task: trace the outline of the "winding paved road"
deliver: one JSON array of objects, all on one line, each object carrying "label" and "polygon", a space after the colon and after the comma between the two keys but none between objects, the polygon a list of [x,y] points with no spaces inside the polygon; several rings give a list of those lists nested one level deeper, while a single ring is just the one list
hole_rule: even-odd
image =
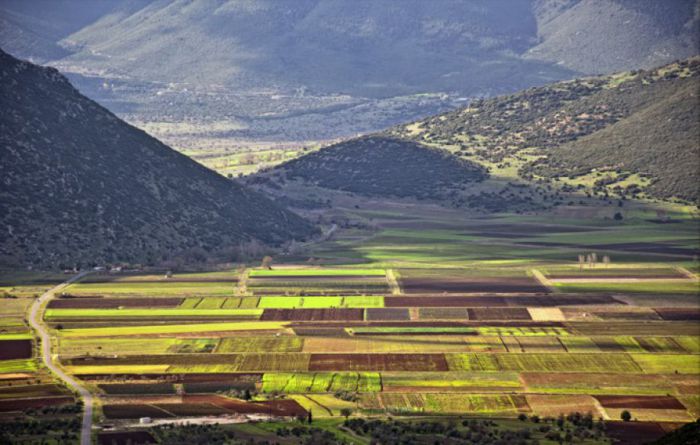
[{"label": "winding paved road", "polygon": [[65,373],[54,361],[51,352],[51,338],[47,327],[43,322],[44,303],[47,303],[58,292],[70,284],[85,276],[89,272],[82,272],[63,283],[49,290],[36,300],[32,306],[29,315],[29,323],[37,332],[41,339],[41,354],[44,364],[69,387],[76,391],[81,397],[84,403],[80,445],[90,445],[92,434],[93,396],[86,388],[81,385],[73,378]]}]

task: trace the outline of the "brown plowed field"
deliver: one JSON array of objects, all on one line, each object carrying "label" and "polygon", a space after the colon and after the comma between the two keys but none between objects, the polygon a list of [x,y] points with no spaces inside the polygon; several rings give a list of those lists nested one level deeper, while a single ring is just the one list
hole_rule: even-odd
[{"label": "brown plowed field", "polygon": [[700,321],[700,309],[671,308],[657,308],[653,309],[659,314],[659,316],[665,320],[674,321]]},{"label": "brown plowed field", "polygon": [[621,302],[608,295],[546,295],[541,296],[531,295],[518,297],[482,296],[449,296],[436,295],[432,296],[419,296],[385,297],[385,307],[438,307],[442,308],[457,307],[551,307],[565,306],[622,304]]},{"label": "brown plowed field", "polygon": [[52,406],[73,403],[73,397],[61,396],[59,397],[51,397],[29,398],[20,399],[0,400],[0,412],[15,411],[22,411],[31,408],[39,408],[47,406]]},{"label": "brown plowed field", "polygon": [[412,371],[416,372],[423,371],[448,371],[448,366],[443,354],[311,354],[309,366],[309,371]]},{"label": "brown plowed field", "polygon": [[508,306],[507,300],[503,297],[464,297],[456,296],[452,297],[448,296],[417,296],[413,297],[385,297],[385,307],[419,307],[423,308],[430,307],[440,308],[459,307],[491,307]]},{"label": "brown plowed field", "polygon": [[472,308],[467,309],[469,318],[471,320],[531,320],[531,317],[526,308]]},{"label": "brown plowed field", "polygon": [[176,307],[182,303],[182,298],[163,297],[165,298],[80,298],[54,299],[49,303],[48,308],[53,309],[73,309],[92,308],[115,309],[121,307],[129,308],[152,307]]},{"label": "brown plowed field", "polygon": [[0,341],[0,360],[31,358],[32,356],[32,341],[28,339],[24,339],[20,340],[6,340]]},{"label": "brown plowed field", "polygon": [[327,309],[265,309],[260,319],[263,321],[354,321],[360,321],[364,319],[364,309],[334,308]]},{"label": "brown plowed field", "polygon": [[105,417],[109,419],[137,419],[142,417],[161,418],[168,418],[173,417],[173,415],[163,410],[150,405],[142,404],[105,404],[102,408]]},{"label": "brown plowed field", "polygon": [[606,424],[606,435],[614,439],[616,445],[637,445],[652,442],[660,438],[666,434],[665,430],[657,423],[645,422],[622,422],[608,421]]},{"label": "brown plowed field", "polygon": [[187,403],[206,404],[210,404],[224,409],[230,412],[242,414],[267,414],[277,416],[291,416],[304,415],[308,412],[295,401],[290,399],[259,402],[249,402],[238,400],[216,395],[188,395],[183,397],[183,402]]},{"label": "brown plowed field", "polygon": [[444,292],[457,293],[548,293],[550,290],[543,286],[533,279],[526,277],[518,277],[476,278],[478,277],[462,278],[449,277],[441,278],[405,278],[401,277],[400,282],[401,287],[406,294],[417,293],[440,293]]},{"label": "brown plowed field", "polygon": [[[193,373],[191,374],[118,374],[117,376],[119,381],[132,381],[137,382],[141,380],[160,381],[174,383],[190,383],[213,382],[232,382],[230,383],[249,381],[259,381],[262,377],[262,373],[203,373],[199,374]],[[115,376],[102,374],[86,374],[80,376],[81,380],[98,381],[106,381],[115,380]]]},{"label": "brown plowed field", "polygon": [[595,396],[604,408],[659,409],[673,409],[686,410],[685,406],[678,401],[675,397],[669,396],[634,396],[601,395]]},{"label": "brown plowed field", "polygon": [[145,431],[124,431],[122,432],[102,432],[98,433],[98,445],[118,445],[155,444],[156,441],[151,434]]},{"label": "brown plowed field", "polygon": [[98,433],[98,445],[118,445],[155,444],[156,441],[151,434],[145,431],[124,431],[122,432],[102,432]]},{"label": "brown plowed field", "polygon": [[383,320],[396,321],[406,321],[410,320],[409,310],[406,308],[367,308],[366,311],[366,319],[369,321],[379,321]]}]

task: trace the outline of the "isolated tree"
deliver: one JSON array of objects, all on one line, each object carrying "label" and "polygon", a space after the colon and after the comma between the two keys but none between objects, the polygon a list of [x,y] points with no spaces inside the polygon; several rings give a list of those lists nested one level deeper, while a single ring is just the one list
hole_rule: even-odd
[{"label": "isolated tree", "polygon": [[272,266],[273,259],[272,257],[268,255],[263,258],[261,264],[261,268],[270,270],[272,269],[271,264]]},{"label": "isolated tree", "polygon": [[311,409],[309,409],[307,418],[307,422],[310,424],[311,424],[313,419],[312,414],[312,413]]},{"label": "isolated tree", "polygon": [[582,270],[586,262],[586,260],[585,255],[581,255],[581,253],[578,257],[579,269]]},{"label": "isolated tree", "polygon": [[343,408],[340,410],[340,414],[348,420],[349,416],[352,415],[353,411],[352,409],[348,408]]},{"label": "isolated tree", "polygon": [[616,212],[614,215],[614,220],[619,221],[623,220],[623,216],[621,212]]},{"label": "isolated tree", "polygon": [[632,417],[630,412],[626,410],[623,410],[621,413],[621,419],[626,422],[628,422],[630,421]]}]

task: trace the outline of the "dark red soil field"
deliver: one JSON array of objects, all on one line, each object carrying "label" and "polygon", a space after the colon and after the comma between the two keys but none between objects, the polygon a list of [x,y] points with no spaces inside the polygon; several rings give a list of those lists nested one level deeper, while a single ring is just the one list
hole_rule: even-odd
[{"label": "dark red soil field", "polygon": [[98,385],[100,389],[104,391],[107,394],[175,394],[175,390],[172,383],[120,383],[118,384],[102,384]]},{"label": "dark red soil field", "polygon": [[219,415],[230,414],[229,410],[207,403],[165,403],[161,404],[154,404],[155,407],[162,409],[177,416],[185,417],[190,416],[215,416]]},{"label": "dark red soil field", "polygon": [[526,308],[472,308],[467,309],[468,315],[470,320],[531,320],[531,316]]},{"label": "dark red soil field", "polygon": [[652,442],[660,438],[666,434],[664,430],[658,423],[644,422],[618,422],[606,421],[606,435],[614,440],[614,445],[638,445]]},{"label": "dark red soil field", "polygon": [[[503,321],[499,320],[489,321],[475,321],[471,320],[459,321],[436,321],[416,320],[414,321],[349,322],[343,323],[331,322],[315,325],[311,323],[307,324],[290,324],[293,329],[300,327],[307,327],[311,329],[324,328],[381,327],[481,327],[485,326],[500,327],[567,327],[567,323],[557,322],[526,320]],[[595,335],[593,334],[584,334],[587,335]]]},{"label": "dark red soil field", "polygon": [[265,309],[260,319],[264,321],[344,321],[363,320],[364,316],[364,309],[335,308],[327,309]]},{"label": "dark red soil field", "polygon": [[229,398],[217,395],[188,395],[183,398],[184,402],[188,404],[210,404],[217,407],[225,409],[229,412],[241,414],[267,414],[275,416],[291,416],[304,415],[308,412],[295,401],[290,399],[266,401],[262,402],[248,402]]},{"label": "dark red soil field", "polygon": [[686,308],[656,308],[654,309],[662,319],[672,321],[700,321],[700,309]]},{"label": "dark red soil field", "polygon": [[608,408],[653,409],[673,409],[686,410],[685,406],[678,401],[675,397],[669,396],[627,396],[605,395],[594,396],[600,402],[602,406]]},{"label": "dark red soil field", "polygon": [[419,308],[419,319],[422,320],[446,319],[459,320],[467,320],[468,318],[467,310],[464,308],[457,308],[449,307],[441,308]]},{"label": "dark red soil field", "polygon": [[401,321],[405,321],[410,320],[410,316],[408,308],[367,308],[366,311],[366,320],[371,321],[392,320]]},{"label": "dark red soil field", "polygon": [[94,308],[114,309],[121,307],[129,308],[152,307],[176,307],[182,302],[182,298],[174,298],[170,297],[158,298],[92,298],[80,298],[54,299],[49,303],[48,308],[53,309],[71,309]]},{"label": "dark red soil field", "polygon": [[17,359],[32,358],[32,341],[28,339],[23,340],[6,340],[0,341],[0,360]]},{"label": "dark red soil field", "polygon": [[53,406],[73,403],[74,401],[73,397],[63,396],[58,397],[50,397],[32,398],[4,400],[0,400],[0,412],[15,411],[22,411],[31,408],[39,408],[47,406]]},{"label": "dark red soil field", "polygon": [[441,308],[458,307],[526,307],[530,306],[541,307],[549,307],[573,305],[588,305],[621,304],[621,302],[608,295],[536,295],[503,297],[499,296],[448,296],[438,295],[424,296],[403,296],[395,297],[389,296],[385,297],[385,307],[437,307]]},{"label": "dark red soil field", "polygon": [[173,415],[160,409],[150,405],[140,404],[106,404],[102,407],[105,418],[112,419],[137,419],[142,417],[161,418],[166,418],[173,417]]},{"label": "dark red soil field", "polygon": [[140,380],[156,380],[171,383],[189,383],[220,382],[231,383],[251,381],[260,381],[262,377],[262,373],[203,373],[199,374],[194,373],[190,374],[123,374],[115,375],[93,374],[80,375],[81,380],[97,381],[104,380],[123,380],[132,383],[136,383]]},{"label": "dark red soil field", "polygon": [[550,291],[533,279],[527,277],[517,278],[508,277],[488,278],[478,278],[474,277],[464,278],[444,277],[446,278],[407,278],[401,277],[400,282],[401,287],[406,294],[423,293],[440,293],[444,292],[455,293],[547,293]]},{"label": "dark red soil field", "polygon": [[596,311],[592,313],[604,320],[659,320],[660,318],[656,313],[652,312],[641,312],[629,311],[625,312],[619,311]]},{"label": "dark red soil field", "polygon": [[121,432],[102,432],[98,433],[98,445],[143,445],[156,443],[156,441],[152,435],[145,431],[125,431]]},{"label": "dark red soil field", "polygon": [[447,371],[448,367],[444,354],[311,354],[309,366],[309,371],[413,371],[417,372],[424,371]]},{"label": "dark red soil field", "polygon": [[435,307],[439,308],[456,307],[496,307],[508,305],[506,298],[502,297],[477,297],[445,296],[436,296],[394,297],[385,296],[385,307]]}]

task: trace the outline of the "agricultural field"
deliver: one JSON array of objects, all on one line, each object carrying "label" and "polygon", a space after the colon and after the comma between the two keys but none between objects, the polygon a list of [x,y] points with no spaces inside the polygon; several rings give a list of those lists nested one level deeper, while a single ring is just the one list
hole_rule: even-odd
[{"label": "agricultural field", "polygon": [[[407,215],[368,209],[347,211],[357,218],[371,218],[379,228],[370,232],[357,229],[340,230],[334,238],[310,247],[314,264],[289,257],[264,268],[252,263],[226,271],[161,273],[150,271],[90,275],[63,289],[44,307],[43,320],[52,330],[54,352],[62,368],[85,384],[99,399],[96,419],[124,426],[143,416],[164,420],[186,418],[276,420],[312,415],[337,435],[349,434],[338,422],[368,416],[472,416],[513,422],[519,416],[555,417],[577,411],[615,424],[624,410],[649,428],[665,428],[695,419],[699,412],[700,338],[697,266],[687,256],[658,252],[660,242],[689,248],[695,242],[683,220],[670,231],[641,217],[618,228],[597,220],[587,225],[578,220],[547,221],[545,230],[536,216],[504,216],[494,225],[478,220],[458,222],[441,211]],[[50,403],[73,404],[72,394],[51,378],[36,357],[36,340],[27,326],[25,315],[34,297],[27,295],[3,299],[0,316],[0,409],[30,407],[39,394]],[[656,247],[645,253],[623,247],[633,242],[636,223]],[[597,264],[577,262],[583,244],[600,246]]]}]

